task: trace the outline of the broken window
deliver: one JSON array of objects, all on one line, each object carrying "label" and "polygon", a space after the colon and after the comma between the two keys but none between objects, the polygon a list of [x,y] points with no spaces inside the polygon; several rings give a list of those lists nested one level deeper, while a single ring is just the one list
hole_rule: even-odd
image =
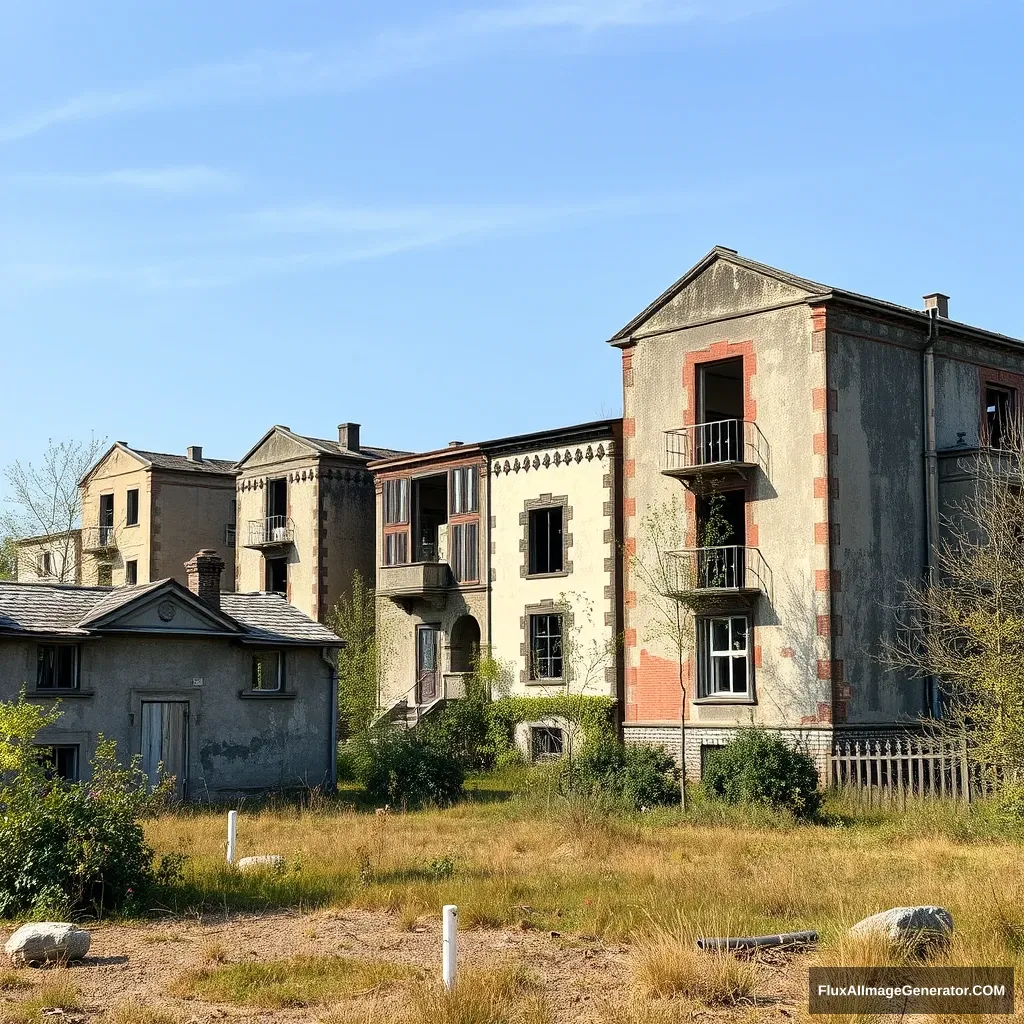
[{"label": "broken window", "polygon": [[271,521],[268,525],[271,530],[275,525],[284,527],[287,516],[287,478],[279,478],[268,481],[266,499],[266,518]]},{"label": "broken window", "polygon": [[533,760],[544,760],[556,758],[562,755],[564,747],[564,735],[562,729],[547,727],[534,727],[530,729],[531,755]]},{"label": "broken window", "polygon": [[139,524],[139,489],[131,489],[127,491],[126,502],[126,525],[131,527]]},{"label": "broken window", "polygon": [[138,584],[138,564],[137,560],[130,560],[125,562],[125,584],[130,586]]},{"label": "broken window", "polygon": [[390,566],[408,563],[408,533],[404,532],[389,533],[385,535],[385,555],[384,564]]},{"label": "broken window", "polygon": [[266,578],[265,585],[268,592],[286,595],[287,591],[287,557],[266,558]]},{"label": "broken window", "polygon": [[42,644],[37,646],[37,689],[60,689],[69,690],[78,688],[79,678],[79,650],[76,645],[66,644]]},{"label": "broken window", "polygon": [[560,572],[564,571],[563,528],[563,506],[533,509],[529,513],[529,575],[536,575]]},{"label": "broken window", "polygon": [[450,564],[455,577],[460,582],[474,582],[479,579],[478,568],[478,524],[474,522],[454,524],[450,527]]},{"label": "broken window", "polygon": [[410,483],[409,479],[384,480],[383,492],[384,524],[389,525],[396,525],[409,523],[409,503]]},{"label": "broken window", "polygon": [[105,494],[100,496],[99,513],[99,542],[102,547],[113,543],[114,521],[114,494]]},{"label": "broken window", "polygon": [[477,492],[478,474],[475,466],[456,468],[451,473],[451,506],[450,510],[452,514],[459,514],[470,513],[478,511],[478,501]]},{"label": "broken window", "polygon": [[747,696],[750,691],[750,648],[749,644],[750,622],[746,616],[732,616],[702,619],[698,621],[698,641],[699,693],[701,697],[724,696]]},{"label": "broken window", "polygon": [[259,651],[252,654],[252,689],[257,692],[279,691],[284,688],[284,654],[280,651]]},{"label": "broken window", "polygon": [[986,436],[988,445],[993,448],[1005,448],[1015,410],[1016,395],[1014,389],[988,386],[985,393]]},{"label": "broken window", "polygon": [[49,778],[59,778],[71,782],[78,781],[79,745],[60,744],[62,745],[40,745],[37,749],[37,760]]},{"label": "broken window", "polygon": [[531,662],[530,667],[530,678],[540,680],[544,679],[561,680],[563,672],[562,648],[563,616],[559,613],[531,614],[529,621]]}]

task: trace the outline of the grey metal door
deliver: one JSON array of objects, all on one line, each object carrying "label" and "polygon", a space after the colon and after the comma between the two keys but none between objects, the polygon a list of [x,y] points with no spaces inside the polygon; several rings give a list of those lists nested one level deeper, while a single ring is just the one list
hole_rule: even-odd
[{"label": "grey metal door", "polygon": [[187,781],[187,735],[188,701],[148,701],[142,703],[142,738],[141,743],[142,765],[152,787],[159,782],[161,767],[164,775],[174,777],[176,797],[184,799]]}]

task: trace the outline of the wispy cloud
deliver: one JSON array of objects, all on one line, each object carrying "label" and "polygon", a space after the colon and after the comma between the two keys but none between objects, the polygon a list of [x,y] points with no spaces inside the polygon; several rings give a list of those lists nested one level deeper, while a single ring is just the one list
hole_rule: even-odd
[{"label": "wispy cloud", "polygon": [[776,8],[788,0],[581,0],[576,2],[549,1],[464,11],[403,31],[386,31],[352,46],[289,52],[261,51],[237,60],[186,68],[130,87],[88,90],[51,106],[0,122],[0,142],[9,142],[39,133],[60,124],[157,109],[229,101],[269,95],[356,90],[394,76],[406,74],[476,54],[490,43],[554,33],[596,33],[612,29],[679,25],[691,22],[725,22]]},{"label": "wispy cloud", "polygon": [[7,175],[3,180],[13,184],[34,187],[68,189],[111,188],[184,195],[193,195],[198,193],[223,192],[234,189],[238,183],[237,177],[227,172],[201,165],[158,168],[122,169],[94,172],[43,172]]}]

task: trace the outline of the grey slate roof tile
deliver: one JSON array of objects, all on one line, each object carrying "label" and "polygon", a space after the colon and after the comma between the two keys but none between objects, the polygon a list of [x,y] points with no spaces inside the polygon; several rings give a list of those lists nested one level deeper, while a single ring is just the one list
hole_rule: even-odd
[{"label": "grey slate roof tile", "polygon": [[157,468],[180,471],[201,472],[219,474],[234,474],[236,465],[232,460],[211,459],[205,458],[198,461],[193,461],[184,456],[166,453],[152,452],[129,447],[131,451]]}]

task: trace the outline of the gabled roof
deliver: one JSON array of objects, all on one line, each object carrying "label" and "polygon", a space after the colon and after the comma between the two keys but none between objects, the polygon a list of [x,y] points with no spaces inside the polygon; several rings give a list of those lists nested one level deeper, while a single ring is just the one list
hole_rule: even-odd
[{"label": "gabled roof", "polygon": [[322,439],[296,433],[286,426],[276,425],[269,429],[237,463],[238,468],[243,466],[263,445],[269,438],[276,434],[286,437],[316,454],[345,458],[365,464],[373,460],[398,456],[410,453],[399,450],[362,445],[358,451],[347,448],[335,440]]},{"label": "gabled roof", "polygon": [[[211,607],[177,581],[169,579],[137,586],[116,588],[29,582],[0,582],[0,638],[22,636],[84,638],[109,632],[132,633],[134,628],[118,622],[137,608],[152,607],[153,602],[169,598],[185,603],[195,615],[209,622],[214,629],[214,635],[231,636],[243,643],[329,647],[343,646],[344,641],[275,594],[255,593],[250,594],[222,593],[220,610]],[[174,627],[167,626],[166,633],[174,635]]]},{"label": "gabled roof", "polygon": [[78,483],[83,486],[95,473],[98,468],[115,450],[119,450],[138,460],[144,467],[179,472],[200,473],[237,476],[236,464],[230,460],[204,458],[199,460],[192,460],[184,456],[166,453],[160,453],[137,449],[121,442],[116,442],[87,470]]}]

